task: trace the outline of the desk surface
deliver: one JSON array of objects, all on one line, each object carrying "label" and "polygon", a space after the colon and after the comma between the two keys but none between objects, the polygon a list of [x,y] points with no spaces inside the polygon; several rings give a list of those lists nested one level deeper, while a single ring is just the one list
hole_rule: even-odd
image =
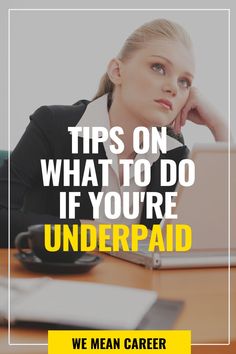
[{"label": "desk surface", "polygon": [[[107,255],[102,255],[104,261],[96,267],[89,273],[81,275],[48,275],[55,279],[88,281],[102,283],[120,285],[139,288],[156,290],[160,298],[179,300],[183,300],[185,304],[183,309],[174,326],[174,329],[192,329],[192,343],[226,343],[228,330],[228,273],[226,268],[214,269],[170,270],[150,270],[115,258]],[[192,353],[236,353],[236,268],[231,270],[231,339],[232,345],[228,346],[192,346]],[[40,329],[30,329],[11,328],[11,342],[14,343],[43,343],[47,342],[47,331]],[[6,349],[0,353],[47,353],[47,347],[28,347],[23,346],[15,347],[9,347],[5,344],[7,333],[7,328],[1,328],[0,347]],[[11,253],[11,277],[18,277],[28,278],[39,277],[40,274],[32,273],[23,268],[19,262],[13,257],[14,249]],[[7,276],[7,250],[0,250],[1,270],[1,276]]]}]

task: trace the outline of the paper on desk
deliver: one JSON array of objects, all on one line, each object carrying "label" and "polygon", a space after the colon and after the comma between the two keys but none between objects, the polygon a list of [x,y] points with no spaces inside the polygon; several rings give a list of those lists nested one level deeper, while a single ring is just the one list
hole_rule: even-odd
[{"label": "paper on desk", "polygon": [[[4,277],[0,277],[0,282],[0,323],[4,324],[8,318],[8,298],[10,301],[10,308],[14,308],[28,293],[33,291],[39,287],[45,284],[50,278],[46,277],[40,278],[33,278],[29,279],[21,278],[10,278],[10,282],[8,285],[8,278]],[[8,287],[9,284],[10,290]]]},{"label": "paper on desk", "polygon": [[157,293],[153,291],[123,287],[111,285],[107,285],[85,282],[75,282],[71,281],[49,280],[42,287],[26,296],[15,306],[12,314],[16,320],[43,322],[94,328],[109,329],[135,329],[145,314],[155,302],[157,298]]}]

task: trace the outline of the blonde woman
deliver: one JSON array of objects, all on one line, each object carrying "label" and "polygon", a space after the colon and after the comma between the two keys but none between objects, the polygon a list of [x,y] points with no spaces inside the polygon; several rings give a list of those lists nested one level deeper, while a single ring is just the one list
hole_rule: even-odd
[{"label": "blonde woman", "polygon": [[[192,85],[194,76],[194,59],[191,41],[187,33],[179,24],[163,19],[158,19],[141,26],[128,37],[118,55],[110,61],[95,98],[91,102],[82,100],[71,106],[42,106],[30,118],[30,123],[20,141],[11,156],[11,241],[13,246],[15,236],[32,224],[53,223],[78,223],[93,219],[93,209],[88,193],[116,191],[121,195],[125,191],[137,192],[154,191],[161,193],[164,197],[166,191],[174,190],[175,186],[166,188],[160,186],[160,160],[164,158],[173,159],[177,164],[189,154],[180,131],[187,120],[204,125],[211,131],[216,141],[227,141],[227,129],[222,118],[207,102]],[[71,137],[67,129],[77,125],[83,127],[103,126],[109,129],[115,126],[122,127],[124,134],[120,136],[125,147],[119,155],[110,156],[109,143],[99,144],[98,154],[82,154],[83,136],[78,136],[78,156],[82,171],[87,159],[94,159],[98,185],[64,187],[62,179],[57,187],[43,187],[40,159],[75,159],[71,153]],[[154,127],[168,127],[167,154],[149,152],[143,155],[136,154],[131,143],[134,129],[139,126],[143,126],[150,130]],[[140,157],[149,160],[151,168],[151,179],[148,187],[136,186],[131,174],[129,187],[124,186],[122,166],[119,162],[122,158],[137,161]],[[80,206],[76,211],[74,219],[59,219],[59,191],[80,191]],[[2,246],[7,246],[7,213],[8,209],[7,188],[8,179],[6,162],[1,169],[1,212],[2,237],[1,242]],[[112,220],[112,223],[142,223],[151,229],[153,224],[161,222],[159,218],[148,219],[146,215],[146,205],[144,200],[139,200],[139,213],[129,220],[124,220],[122,213],[117,220]],[[109,169],[109,186],[102,186],[101,169],[97,159],[113,158],[114,164]],[[99,219],[100,223],[111,223],[101,203]],[[128,209],[132,210],[134,206],[131,199]]]}]

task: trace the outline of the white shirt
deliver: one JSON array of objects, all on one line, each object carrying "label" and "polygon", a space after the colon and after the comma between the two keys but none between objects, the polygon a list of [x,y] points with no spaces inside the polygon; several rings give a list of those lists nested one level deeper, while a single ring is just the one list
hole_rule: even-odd
[{"label": "white shirt", "polygon": [[[129,209],[132,214],[133,208],[133,203],[132,192],[145,192],[146,187],[137,186],[134,180],[134,169],[131,165],[130,176],[130,185],[128,186],[120,185],[119,172],[119,162],[116,154],[111,153],[109,146],[112,142],[108,140],[103,143],[107,158],[112,160],[112,165],[109,166],[109,186],[103,186],[101,191],[104,193],[99,212],[100,212],[99,223],[109,224],[111,223],[131,225],[132,224],[136,224],[140,222],[143,204],[143,201],[139,201],[139,212],[136,218],[132,219],[126,219],[123,214],[122,202],[121,205],[121,216],[117,219],[111,219],[107,217],[105,213],[104,198],[105,194],[109,192],[118,192],[122,201],[123,192],[129,192],[130,198]],[[109,132],[110,128],[110,124],[109,115],[107,109],[107,94],[89,103],[85,112],[77,125],[81,127],[105,127]],[[137,154],[134,160],[134,164],[138,159],[145,159],[149,161],[151,166],[156,161],[157,161],[160,155],[160,151],[157,153],[153,153],[149,151],[145,154]],[[167,135],[167,151],[174,149],[182,145],[179,141]],[[79,132],[78,136],[83,137],[83,133]]]}]

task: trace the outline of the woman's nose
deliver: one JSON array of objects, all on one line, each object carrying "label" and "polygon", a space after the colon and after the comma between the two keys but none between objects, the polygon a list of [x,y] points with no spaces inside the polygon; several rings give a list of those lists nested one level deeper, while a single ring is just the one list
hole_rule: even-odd
[{"label": "woman's nose", "polygon": [[165,82],[164,81],[162,88],[163,92],[167,93],[172,96],[176,96],[177,92],[177,85],[174,81],[170,80]]}]

